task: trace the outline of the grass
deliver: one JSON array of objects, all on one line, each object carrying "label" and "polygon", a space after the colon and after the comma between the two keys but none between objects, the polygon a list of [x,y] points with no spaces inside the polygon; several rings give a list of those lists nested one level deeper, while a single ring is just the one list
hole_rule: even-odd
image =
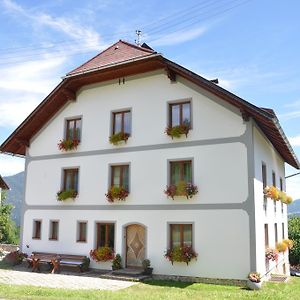
[{"label": "grass", "polygon": [[240,287],[204,284],[193,284],[176,282],[158,281],[151,281],[139,284],[123,290],[112,292],[108,291],[82,290],[72,290],[45,288],[26,286],[6,285],[0,284],[0,298],[9,299],[70,299],[74,300],[85,299],[120,299],[124,300],[141,299],[145,300],[150,299],[195,300],[221,300],[226,299],[235,300],[252,299],[275,300],[300,299],[300,278],[291,278],[289,282],[285,284],[268,283],[264,284],[263,289],[259,291],[250,291]]}]

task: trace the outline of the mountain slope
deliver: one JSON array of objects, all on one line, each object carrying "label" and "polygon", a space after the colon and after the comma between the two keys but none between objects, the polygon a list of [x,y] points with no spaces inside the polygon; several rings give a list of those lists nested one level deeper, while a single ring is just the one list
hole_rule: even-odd
[{"label": "mountain slope", "polygon": [[16,223],[19,227],[20,223],[20,219],[21,207],[23,199],[24,183],[24,172],[23,172],[10,176],[4,177],[4,179],[10,188],[10,189],[6,194],[6,203],[13,204],[14,208],[12,212],[12,218]]},{"label": "mountain slope", "polygon": [[292,204],[288,205],[288,214],[291,215],[296,215],[300,216],[300,199],[296,199],[298,200],[294,200]]}]

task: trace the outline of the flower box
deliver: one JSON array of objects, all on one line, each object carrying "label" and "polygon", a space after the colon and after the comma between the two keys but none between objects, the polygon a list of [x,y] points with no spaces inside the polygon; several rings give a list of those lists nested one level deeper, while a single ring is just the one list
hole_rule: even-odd
[{"label": "flower box", "polygon": [[128,139],[130,136],[130,134],[128,133],[123,132],[119,132],[114,134],[109,137],[109,142],[114,145],[118,145],[119,144],[123,141],[126,143]]},{"label": "flower box", "polygon": [[281,201],[281,202],[286,204],[290,204],[293,202],[293,198],[290,196],[286,195],[286,193],[280,190],[273,186],[268,186],[264,188],[263,192],[265,196],[272,199],[276,201]]},{"label": "flower box", "polygon": [[167,250],[164,256],[164,257],[170,261],[171,261],[172,265],[173,265],[174,262],[183,262],[187,264],[193,259],[196,259],[198,255],[190,246],[186,246],[180,247],[181,246],[177,246],[173,248]]},{"label": "flower box", "polygon": [[276,250],[279,252],[284,252],[288,249],[288,245],[286,243],[280,242],[276,244]]},{"label": "flower box", "polygon": [[190,128],[190,123],[188,122],[185,123],[180,125],[174,126],[173,127],[169,126],[165,129],[165,133],[173,139],[174,137],[176,138],[180,138],[183,133],[187,138]]},{"label": "flower box", "polygon": [[78,144],[79,146],[80,141],[77,139],[69,140],[71,139],[68,139],[64,140],[60,140],[58,144],[58,146],[59,150],[64,151],[68,151],[77,149]]},{"label": "flower box", "polygon": [[166,187],[166,191],[165,189],[164,192],[167,196],[172,198],[174,201],[174,197],[177,196],[184,196],[188,199],[191,198],[198,193],[198,189],[196,185],[191,184],[193,183],[188,183],[181,181],[183,182],[180,182],[176,185],[171,185]]},{"label": "flower box", "polygon": [[109,203],[110,202],[121,201],[125,201],[126,198],[129,194],[129,192],[125,189],[122,187],[112,186],[105,195]]},{"label": "flower box", "polygon": [[104,262],[109,261],[114,259],[114,250],[111,248],[107,246],[103,246],[105,247],[100,247],[96,249],[91,250],[90,252],[90,256],[94,261],[99,262]]},{"label": "flower box", "polygon": [[289,239],[285,239],[281,242],[286,245],[287,245],[288,250],[289,249],[292,249],[294,245],[294,244],[293,240]]},{"label": "flower box", "polygon": [[60,201],[64,201],[68,199],[75,199],[77,197],[78,193],[77,191],[70,189],[72,190],[64,190],[57,192],[57,200]]}]

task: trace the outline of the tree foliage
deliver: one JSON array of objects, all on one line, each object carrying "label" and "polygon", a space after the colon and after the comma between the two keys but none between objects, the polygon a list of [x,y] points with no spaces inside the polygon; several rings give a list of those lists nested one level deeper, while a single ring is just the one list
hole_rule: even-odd
[{"label": "tree foliage", "polygon": [[300,217],[293,217],[289,220],[288,224],[289,238],[293,240],[294,244],[293,248],[290,250],[289,255],[291,265],[300,264]]},{"label": "tree foliage", "polygon": [[18,244],[18,229],[15,223],[11,218],[11,214],[13,207],[12,205],[5,203],[5,194],[3,191],[1,196],[0,211],[0,243],[13,244]]}]

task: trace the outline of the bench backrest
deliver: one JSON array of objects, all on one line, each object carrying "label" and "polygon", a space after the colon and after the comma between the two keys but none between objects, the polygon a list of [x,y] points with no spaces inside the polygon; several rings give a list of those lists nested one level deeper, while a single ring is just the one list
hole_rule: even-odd
[{"label": "bench backrest", "polygon": [[57,254],[55,253],[39,252],[33,252],[31,253],[35,256],[57,256]]},{"label": "bench backrest", "polygon": [[69,260],[82,261],[87,258],[86,256],[78,255],[61,254],[60,254],[59,255],[60,259],[65,260]]}]

